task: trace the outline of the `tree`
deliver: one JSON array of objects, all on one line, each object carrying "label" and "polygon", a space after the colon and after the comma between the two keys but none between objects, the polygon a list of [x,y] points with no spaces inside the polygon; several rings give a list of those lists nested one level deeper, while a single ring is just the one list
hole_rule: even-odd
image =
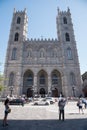
[{"label": "tree", "polygon": [[0,74],[0,92],[2,92],[4,88],[4,78],[3,74]]}]

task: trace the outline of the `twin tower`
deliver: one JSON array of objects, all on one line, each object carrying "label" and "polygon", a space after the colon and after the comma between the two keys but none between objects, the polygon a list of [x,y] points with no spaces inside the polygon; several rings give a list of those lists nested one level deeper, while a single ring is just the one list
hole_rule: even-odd
[{"label": "twin tower", "polygon": [[5,66],[5,70],[4,72],[5,76],[8,80],[5,81],[6,90],[4,91],[4,95],[15,95],[19,96],[20,95],[24,95],[28,97],[33,97],[37,95],[44,96],[49,96],[58,97],[62,92],[64,96],[68,97],[74,96],[78,96],[83,93],[82,92],[81,83],[81,78],[79,64],[77,50],[76,44],[73,27],[70,10],[68,7],[67,11],[60,11],[58,8],[58,13],[56,19],[57,30],[57,34],[58,38],[54,39],[28,39],[27,37],[28,25],[28,18],[27,14],[26,9],[23,11],[17,11],[14,9],[13,15],[10,32],[8,43],[6,58]]}]

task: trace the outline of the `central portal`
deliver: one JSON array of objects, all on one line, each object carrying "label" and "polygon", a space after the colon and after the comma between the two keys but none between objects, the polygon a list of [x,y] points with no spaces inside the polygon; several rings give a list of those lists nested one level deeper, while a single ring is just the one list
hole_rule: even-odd
[{"label": "central portal", "polygon": [[40,92],[41,97],[45,97],[45,95],[46,93],[44,88],[41,88],[39,94]]},{"label": "central portal", "polygon": [[37,84],[38,88],[38,93],[42,96],[40,97],[45,97],[45,96],[48,92],[48,76],[46,71],[45,70],[41,70],[39,71],[37,77],[38,75],[38,80]]},{"label": "central portal", "polygon": [[27,97],[33,97],[33,90],[30,89],[32,88],[28,88],[27,91]]}]

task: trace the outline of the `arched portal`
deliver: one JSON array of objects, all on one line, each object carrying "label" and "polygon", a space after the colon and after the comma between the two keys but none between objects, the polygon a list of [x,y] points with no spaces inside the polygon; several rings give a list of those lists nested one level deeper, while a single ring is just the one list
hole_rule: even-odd
[{"label": "arched portal", "polygon": [[55,87],[53,91],[52,89],[52,97],[58,97],[58,89],[56,88]]},{"label": "arched portal", "polygon": [[38,93],[44,95],[48,93],[48,76],[46,71],[45,70],[41,70],[39,71],[37,77],[38,75],[37,79],[38,77],[37,87],[38,85]]},{"label": "arched portal", "polygon": [[39,92],[41,96],[41,97],[45,97],[45,95],[46,93],[44,88],[41,88]]},{"label": "arched portal", "polygon": [[53,70],[51,74],[51,88],[52,96],[54,97],[58,97],[62,91],[62,87],[61,74],[58,70]]},{"label": "arched portal", "polygon": [[24,73],[23,78],[23,94],[24,94],[29,97],[33,96],[33,91],[32,91],[34,79],[34,75],[32,71],[30,70],[28,70]]},{"label": "arched portal", "polygon": [[33,97],[33,90],[30,88],[28,88],[27,91],[27,97]]}]

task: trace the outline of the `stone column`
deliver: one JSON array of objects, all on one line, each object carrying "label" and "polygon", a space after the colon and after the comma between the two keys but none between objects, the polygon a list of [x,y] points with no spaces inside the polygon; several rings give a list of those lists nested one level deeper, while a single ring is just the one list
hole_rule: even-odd
[{"label": "stone column", "polygon": [[62,77],[62,89],[64,96],[66,96],[67,98],[68,94],[68,86],[67,81],[67,77],[68,76],[64,75]]},{"label": "stone column", "polygon": [[22,85],[21,87],[22,83],[21,81],[22,81],[21,73],[19,72],[17,72],[16,79],[14,80],[16,80],[15,84],[16,82],[15,86],[15,90],[17,94],[18,95],[22,95]]},{"label": "stone column", "polygon": [[36,94],[38,90],[37,87],[38,87],[37,84],[37,75],[35,73],[34,78],[34,91]]},{"label": "stone column", "polygon": [[52,93],[51,92],[51,77],[52,76],[48,75],[48,94]]}]

